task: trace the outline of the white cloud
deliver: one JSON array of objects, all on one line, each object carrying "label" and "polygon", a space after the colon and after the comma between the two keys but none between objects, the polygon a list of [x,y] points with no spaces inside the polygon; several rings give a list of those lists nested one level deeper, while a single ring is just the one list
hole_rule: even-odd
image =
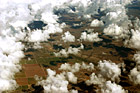
[{"label": "white cloud", "polygon": [[62,40],[64,40],[64,42],[75,42],[75,36],[74,36],[68,31],[63,34],[65,35],[62,35]]},{"label": "white cloud", "polygon": [[90,79],[84,82],[88,85],[88,86],[94,84],[100,85],[104,83],[105,81],[105,79],[100,75],[96,76],[98,75],[95,75],[95,73],[93,73],[90,75]]},{"label": "white cloud", "polygon": [[0,49],[3,53],[10,54],[11,54],[17,51],[21,51],[24,47],[24,45],[20,42],[14,42],[16,41],[14,37],[0,37],[0,46],[1,44]]},{"label": "white cloud", "polygon": [[8,91],[16,89],[17,87],[16,81],[14,80],[10,80],[0,79],[1,84],[0,85],[0,89],[1,87],[0,91],[1,93],[6,90],[10,90]]},{"label": "white cloud", "polygon": [[47,69],[47,72],[49,76],[53,76],[56,75],[56,72],[50,69]]},{"label": "white cloud", "polygon": [[87,64],[86,64],[83,62],[82,64],[76,63],[72,65],[71,65],[67,63],[62,64],[59,69],[60,70],[69,71],[74,73],[79,71],[80,69],[84,69],[89,71],[93,71],[94,69],[94,64],[91,63]]},{"label": "white cloud", "polygon": [[78,93],[78,91],[76,90],[71,90],[70,93]]},{"label": "white cloud", "polygon": [[92,27],[96,27],[103,26],[105,24],[103,22],[98,20],[99,19],[96,19],[92,21],[90,25]]},{"label": "white cloud", "polygon": [[119,67],[119,66],[114,63],[110,62],[112,61],[107,61],[105,60],[103,61],[99,61],[98,66],[98,70],[100,71],[96,71],[99,73],[94,73],[94,72],[90,75],[90,79],[85,81],[85,82],[88,86],[94,84],[98,85],[100,87],[107,81],[105,80],[109,80],[119,82],[119,76],[121,75],[121,71]]},{"label": "white cloud", "polygon": [[75,64],[71,66],[70,64],[66,63],[64,64],[62,64],[59,69],[60,70],[68,71],[73,72],[78,72],[80,70],[80,66],[82,66],[78,63],[75,63]]},{"label": "white cloud", "polygon": [[93,32],[89,34],[85,33],[87,32],[82,32],[81,35],[80,39],[85,41],[94,42],[98,42],[103,40],[98,37],[98,33],[97,32],[95,33]]},{"label": "white cloud", "polygon": [[84,47],[81,43],[81,46],[77,48],[74,48],[70,47],[66,50],[67,49],[63,49],[57,53],[54,52],[55,56],[61,56],[68,57],[69,54],[74,54],[75,55],[79,53],[81,49],[85,48]]},{"label": "white cloud", "polygon": [[[68,91],[67,88],[69,82],[75,84],[77,84],[78,77],[75,77],[74,73],[76,72],[83,73],[78,71],[82,70],[80,69],[85,69],[90,71],[94,70],[93,64],[91,63],[87,64],[83,63],[82,64],[78,63],[71,65],[67,63],[65,63],[60,66],[59,70],[63,70],[62,71],[60,74],[56,74],[56,72],[51,70],[52,69],[47,69],[48,75],[47,79],[45,80],[38,81],[38,84],[43,86],[44,87],[44,91],[47,93],[51,92],[52,93],[56,92],[56,91],[61,93],[62,92],[71,93],[72,91],[77,93],[79,91],[74,90]],[[97,89],[96,91],[98,92],[101,91],[103,93],[123,93],[127,92],[127,91],[123,89],[120,85],[118,85],[115,83],[111,83],[111,81],[105,81],[109,79],[115,82],[115,78],[119,78],[118,77],[120,74],[120,70],[118,66],[114,63],[112,63],[108,61],[105,61],[101,62],[100,60],[98,67],[100,67],[99,70],[99,74],[98,72],[96,76],[94,72],[90,75],[90,79],[84,82],[88,85],[88,86],[94,84],[98,85],[101,89]],[[60,89],[64,88],[63,89],[63,90]],[[63,84],[63,88],[62,86]]]},{"label": "white cloud", "polygon": [[[121,0],[116,1],[118,0],[114,0],[109,2],[103,3],[104,12],[105,10],[106,14],[106,15],[101,18],[105,23],[105,27],[104,32],[106,35],[109,35],[116,39],[125,38],[127,37],[129,33],[129,29],[130,25],[132,25],[130,20],[129,19],[127,15],[127,9],[125,7],[126,4],[131,3],[130,0],[129,1],[123,0],[119,1]],[[107,4],[105,8],[104,5],[106,4]],[[109,5],[110,3],[114,3],[110,5]]]},{"label": "white cloud", "polygon": [[140,35],[140,31],[136,30],[135,32],[135,30],[131,30],[132,34],[132,38],[131,36],[130,40],[126,40],[125,42],[126,46],[127,46],[138,49],[139,51],[140,49],[140,37],[139,39]]},{"label": "white cloud", "polygon": [[136,30],[140,30],[140,19],[136,17],[137,18],[133,21],[134,25],[134,29]]},{"label": "white cloud", "polygon": [[0,89],[1,93],[3,91],[14,90],[17,86],[16,81],[14,79],[14,75],[17,71],[18,73],[20,68],[21,70],[21,68],[18,64],[20,60],[20,59],[24,57],[24,55],[22,51],[22,49],[25,47],[19,42],[15,42],[15,38],[9,37],[0,37],[0,45],[1,43],[0,50],[0,83],[1,81],[0,85]]},{"label": "white cloud", "polygon": [[41,80],[43,81],[38,82],[38,84],[43,86],[44,90],[45,93],[57,93],[55,92],[62,93],[67,93],[68,91],[67,87],[68,83],[68,81],[63,78],[65,76],[61,75],[63,76],[57,75],[56,77],[56,73],[53,71],[49,69],[46,71],[48,72],[48,76],[46,80]]},{"label": "white cloud", "polygon": [[134,59],[137,63],[140,63],[140,51],[139,50],[136,54],[135,53],[133,57]]},{"label": "white cloud", "polygon": [[129,76],[131,81],[135,84],[140,84],[140,71],[137,69],[140,69],[140,68],[136,67],[130,71],[130,76]]},{"label": "white cloud", "polygon": [[130,76],[129,74],[130,81],[131,81],[135,84],[140,84],[140,55],[139,51],[134,55],[134,60],[136,61],[136,65],[130,72]]},{"label": "white cloud", "polygon": [[63,70],[62,71],[60,74],[56,74],[56,72],[50,69],[47,69],[48,76],[47,76],[46,80],[43,80],[36,77],[37,82],[38,80],[37,84],[40,85],[42,85],[44,89],[44,92],[47,93],[51,93],[49,92],[54,93],[56,92],[61,93],[78,93],[78,91],[76,90],[72,90],[68,91],[68,87],[67,89],[69,82],[73,84],[77,84],[77,82],[78,78],[74,75],[75,72],[79,72],[81,68],[82,69],[86,69],[90,71],[92,71],[94,69],[94,65],[91,63],[87,64],[83,63],[82,64],[76,63],[72,65],[71,65],[67,63],[63,64],[62,64],[59,69],[59,70]]},{"label": "white cloud", "polygon": [[70,71],[71,69],[71,65],[67,63],[62,64],[59,69],[59,70],[63,70],[68,71],[66,70]]},{"label": "white cloud", "polygon": [[[65,72],[59,73],[61,74],[56,74],[56,72],[50,69],[47,69],[48,75],[46,80],[44,80],[38,81],[38,85],[42,85],[44,89],[44,92],[47,93],[57,93],[55,92],[59,93],[79,93],[75,90],[70,90],[70,92],[69,91],[67,87],[69,83],[68,81],[69,81],[73,83],[76,83],[77,82],[77,78],[75,77],[73,73],[69,72],[67,72],[67,75]],[[66,77],[68,80],[67,82]]]},{"label": "white cloud", "polygon": [[45,39],[43,35],[44,35],[42,31],[40,30],[35,30],[34,32],[33,30],[29,36],[28,40],[31,42],[38,42],[46,40]]},{"label": "white cloud", "polygon": [[122,27],[120,27],[116,24],[111,24],[106,28],[104,29],[104,33],[107,35],[114,36],[112,37],[116,39],[121,38],[126,38],[128,33],[130,32],[128,31]]},{"label": "white cloud", "polygon": [[117,64],[113,63],[110,61],[109,61],[103,60],[105,61],[100,61],[98,65],[98,67],[100,71],[99,72],[103,77],[107,79],[111,79],[113,81],[117,81],[118,82],[119,81],[119,77],[121,74],[121,70]]},{"label": "white cloud", "polygon": [[101,89],[101,93],[127,93],[127,91],[123,89],[120,85],[118,85],[115,83],[111,83],[111,81],[107,81],[104,85],[102,85]]},{"label": "white cloud", "polygon": [[68,81],[74,84],[77,84],[77,78],[72,72],[68,72],[66,73]]},{"label": "white cloud", "polygon": [[89,71],[92,71],[94,68],[94,64],[92,63],[86,64],[83,62],[82,61],[81,68],[81,69],[85,69]]}]

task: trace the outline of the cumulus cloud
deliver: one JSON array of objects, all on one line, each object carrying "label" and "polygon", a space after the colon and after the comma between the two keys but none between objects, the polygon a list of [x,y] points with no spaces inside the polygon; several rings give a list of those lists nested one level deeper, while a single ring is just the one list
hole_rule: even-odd
[{"label": "cumulus cloud", "polygon": [[55,76],[57,74],[55,72],[49,69],[46,71],[48,72],[48,76],[46,80],[41,80],[43,81],[38,82],[38,84],[43,86],[44,90],[45,93],[57,93],[55,92],[62,93],[68,93],[67,84],[68,86],[68,81],[66,80],[65,79],[63,75],[59,75]]},{"label": "cumulus cloud", "polygon": [[135,84],[140,84],[140,78],[139,80],[140,76],[140,50],[139,52],[140,48],[140,42],[139,44],[140,40],[140,37],[139,39],[140,35],[140,30],[139,32],[140,28],[139,30],[140,23],[138,18],[136,18],[133,22],[134,29],[131,29],[131,35],[130,39],[125,40],[124,44],[126,44],[124,45],[131,48],[135,48],[137,50],[136,54],[134,54],[133,58],[136,62],[136,65],[130,72],[129,78],[130,80],[131,81]]},{"label": "cumulus cloud", "polygon": [[[47,79],[45,80],[38,81],[38,84],[43,86],[46,93],[52,92],[53,93],[57,91],[57,92],[64,93],[75,92],[77,93],[79,91],[73,90],[69,91],[68,92],[67,87],[69,83],[69,82],[73,84],[77,84],[78,76],[77,78],[74,74],[75,72],[79,72],[82,69],[84,69],[92,71],[94,70],[94,65],[91,63],[87,64],[83,63],[82,64],[78,63],[76,63],[72,65],[68,64],[69,63],[65,63],[60,66],[59,70],[63,70],[62,71],[60,74],[56,74],[56,72],[50,69],[47,69],[48,75]],[[116,83],[112,83],[110,82],[115,80],[120,74],[120,70],[118,66],[114,63],[109,62],[104,60],[102,63],[100,60],[98,67],[100,67],[99,69],[99,73],[97,73],[97,76],[94,72],[90,75],[90,79],[84,82],[88,85],[88,86],[93,84],[97,85],[102,89],[98,89],[96,90],[97,92],[101,91],[103,93],[118,93],[118,90],[121,93],[127,93],[127,91],[123,89],[120,85],[117,85]],[[105,81],[109,79],[112,80],[110,81]]]},{"label": "cumulus cloud", "polygon": [[128,46],[132,48],[136,48],[136,49],[140,50],[140,37],[139,39],[140,35],[140,31],[136,30],[135,32],[135,30],[131,30],[132,34],[132,38],[131,36],[130,40],[126,40],[125,42],[126,46]]},{"label": "cumulus cloud", "polygon": [[96,19],[92,21],[90,25],[92,27],[96,27],[103,26],[105,24],[103,22],[98,20],[99,19]]},{"label": "cumulus cloud", "polygon": [[90,75],[90,79],[84,82],[88,85],[88,86],[93,84],[100,85],[104,83],[105,81],[105,79],[100,75],[96,76],[98,75],[95,75],[95,73],[93,73]]},{"label": "cumulus cloud", "polygon": [[104,85],[102,85],[101,89],[101,93],[127,93],[127,91],[123,89],[120,85],[118,85],[115,83],[111,83],[111,81],[107,81]]},{"label": "cumulus cloud", "polygon": [[42,85],[44,89],[44,92],[47,93],[57,93],[55,92],[62,93],[78,93],[78,91],[74,90],[70,90],[69,92],[67,87],[69,83],[66,79],[65,75],[68,75],[67,76],[68,80],[73,83],[75,83],[78,81],[74,81],[78,79],[72,74],[74,73],[69,72],[66,74],[64,73],[66,72],[59,73],[61,74],[56,74],[56,72],[50,69],[47,69],[48,75],[46,80],[44,80],[38,81],[38,85]]},{"label": "cumulus cloud", "polygon": [[82,32],[81,35],[80,39],[85,41],[94,42],[102,41],[102,39],[98,37],[98,33],[97,32],[95,33],[93,32],[89,34],[85,33],[87,32]]},{"label": "cumulus cloud", "polygon": [[73,72],[78,72],[80,70],[80,66],[82,66],[78,63],[75,63],[75,64],[71,66],[70,64],[66,63],[64,64],[62,64],[59,69],[59,70],[63,70]]},{"label": "cumulus cloud", "polygon": [[69,70],[67,71],[71,70],[71,65],[67,63],[65,63],[61,65],[59,69],[60,70],[64,70],[66,71]]},{"label": "cumulus cloud", "polygon": [[[100,9],[102,11],[108,10],[105,12],[109,12],[107,11],[113,9],[117,10],[119,7],[115,8],[112,8],[117,5],[119,5],[123,7],[128,4],[131,3],[132,0],[126,0],[128,1],[124,0],[110,0],[112,1],[104,0],[97,0],[99,1],[95,0],[75,0],[77,1],[72,0],[71,1],[67,1],[68,3],[62,6],[61,9],[71,13],[75,13],[82,17],[84,17],[88,19],[91,19],[91,15],[97,14],[99,13],[98,10]],[[60,10],[60,6],[58,9]],[[72,9],[73,8],[75,9]]]},{"label": "cumulus cloud", "polygon": [[83,22],[79,22],[81,23],[75,23],[74,22],[73,27],[82,26],[83,24]]},{"label": "cumulus cloud", "polygon": [[75,75],[71,72],[67,72],[66,74],[68,81],[74,84],[77,84],[77,77],[75,77]]},{"label": "cumulus cloud", "polygon": [[74,73],[79,71],[81,69],[85,69],[89,71],[95,70],[94,69],[94,64],[91,63],[87,64],[86,64],[83,62],[82,64],[76,63],[73,65],[71,65],[67,63],[62,64],[59,69],[60,70],[69,71]]},{"label": "cumulus cloud", "polygon": [[[30,16],[28,16],[29,11],[28,10],[26,6],[28,5],[22,2],[16,2],[16,0],[10,2],[7,0],[4,1],[0,1],[0,3],[3,5],[0,7],[0,11],[4,11],[0,14],[0,22],[1,26],[0,27],[1,32],[0,33],[0,45],[1,43],[0,50],[0,85],[0,92],[11,90],[13,90],[18,87],[17,86],[15,79],[14,81],[14,76],[17,71],[18,73],[21,68],[19,64],[20,59],[24,57],[24,54],[22,50],[24,49],[24,45],[20,42],[17,40],[23,39],[25,35],[20,30],[25,28],[23,27],[26,26],[27,26],[28,21],[29,21],[33,18]],[[23,4],[18,4],[21,3]],[[19,30],[19,33],[18,31]],[[21,34],[23,35],[20,35]],[[19,37],[20,36],[22,37]]]},{"label": "cumulus cloud", "polygon": [[44,89],[44,92],[47,93],[51,93],[49,92],[54,93],[56,92],[61,93],[78,93],[78,91],[76,90],[72,90],[68,91],[68,87],[67,89],[69,83],[76,84],[77,84],[77,82],[78,78],[74,75],[75,72],[79,72],[81,68],[82,69],[90,70],[90,71],[94,70],[94,65],[91,63],[87,64],[83,63],[82,64],[78,63],[76,63],[72,65],[71,65],[67,63],[63,64],[62,64],[59,69],[59,70],[63,70],[62,71],[60,74],[56,74],[56,72],[50,69],[47,69],[48,76],[47,76],[46,80],[39,79],[38,77],[34,78],[38,81],[37,83],[38,85],[42,85]]},{"label": "cumulus cloud", "polygon": [[105,61],[100,61],[98,65],[98,67],[100,71],[99,72],[104,78],[109,79],[113,81],[119,81],[119,77],[121,74],[121,70],[118,65],[109,61],[103,60]]},{"label": "cumulus cloud", "polygon": [[2,52],[8,54],[8,55],[13,53],[17,51],[21,51],[24,47],[24,45],[20,42],[16,42],[15,38],[14,37],[10,37],[6,36],[8,37],[0,37],[0,45],[1,43],[0,49]]},{"label": "cumulus cloud", "polygon": [[0,50],[0,83],[1,81],[0,85],[0,89],[1,87],[0,91],[13,90],[17,87],[16,81],[12,79],[14,79],[14,74],[20,70],[18,69],[22,69],[21,68],[18,64],[20,60],[20,59],[24,57],[24,55],[22,51],[23,47],[24,49],[24,44],[23,46],[20,42],[16,42],[15,39],[16,38],[8,37],[0,37],[0,45],[1,43]]},{"label": "cumulus cloud", "polygon": [[[106,12],[106,17],[105,15],[102,19],[106,22],[106,26],[107,25],[111,23],[115,23],[119,25],[122,25],[127,26],[130,22],[128,19],[128,17],[126,13],[126,9],[124,5],[120,4],[116,4],[113,6],[108,6],[107,10],[105,10]],[[126,23],[127,22],[129,23]],[[125,23],[127,24],[124,24]]]},{"label": "cumulus cloud", "polygon": [[136,54],[135,53],[133,57],[134,59],[137,63],[140,63],[140,51],[139,50]]},{"label": "cumulus cloud", "polygon": [[74,36],[68,31],[63,34],[65,35],[62,35],[62,40],[64,40],[64,42],[74,42],[75,40],[75,36]]},{"label": "cumulus cloud", "polygon": [[136,62],[136,66],[130,71],[130,76],[129,74],[130,81],[131,81],[135,84],[140,84],[140,55],[139,51],[133,56],[135,57],[133,57]]},{"label": "cumulus cloud", "polygon": [[89,71],[95,70],[94,69],[94,64],[92,63],[86,64],[83,62],[82,61],[81,68],[81,69],[85,69]]},{"label": "cumulus cloud", "polygon": [[[29,36],[28,40],[31,42],[38,42],[45,41],[44,35],[42,31],[41,30],[38,30],[31,32],[31,34],[29,34]],[[49,37],[49,36],[48,35],[48,37]],[[47,39],[46,38],[46,40],[47,40]]]},{"label": "cumulus cloud", "polygon": [[109,35],[116,39],[122,38],[126,38],[128,35],[129,31],[125,29],[122,27],[120,27],[116,24],[111,24],[106,28],[104,29],[104,33],[107,35]]},{"label": "cumulus cloud", "polygon": [[66,50],[67,49],[63,49],[57,53],[54,52],[55,56],[61,56],[68,57],[69,54],[74,54],[75,55],[79,53],[81,49],[85,48],[84,47],[81,43],[81,46],[77,48],[74,48],[70,47]]},{"label": "cumulus cloud", "polygon": [[93,72],[90,76],[90,79],[85,81],[85,82],[88,86],[94,84],[99,86],[100,87],[105,84],[105,83],[107,80],[116,81],[118,82],[119,80],[119,76],[121,75],[121,71],[119,67],[118,68],[118,64],[117,66],[116,64],[109,61],[103,60],[105,61],[99,61],[98,66],[98,70],[100,70],[96,72],[98,73]]},{"label": "cumulus cloud", "polygon": [[133,21],[134,25],[134,29],[136,30],[140,30],[140,19],[136,17],[137,18]]},{"label": "cumulus cloud", "polygon": [[[129,4],[130,2],[131,4],[131,0],[128,1],[124,0],[119,1],[121,0],[116,1],[118,0],[114,0],[112,1],[106,2],[107,4],[114,3],[111,5],[107,5],[109,6],[104,7],[104,10],[106,15],[101,18],[105,23],[105,27],[104,32],[106,35],[109,35],[116,39],[122,38],[126,38],[130,32],[129,29],[130,26],[132,25],[130,20],[129,19],[127,15],[127,11],[126,13],[127,9],[126,10],[125,5]],[[125,3],[122,3],[123,2]]]},{"label": "cumulus cloud", "polygon": [[0,89],[1,87],[0,92],[2,93],[4,91],[9,90],[13,90],[17,88],[17,85],[15,80],[12,80],[0,79],[1,84],[0,85]]},{"label": "cumulus cloud", "polygon": [[140,66],[139,67],[140,63],[138,66],[131,70],[130,72],[130,76],[129,76],[131,81],[135,84],[140,84],[140,70],[139,72]]}]

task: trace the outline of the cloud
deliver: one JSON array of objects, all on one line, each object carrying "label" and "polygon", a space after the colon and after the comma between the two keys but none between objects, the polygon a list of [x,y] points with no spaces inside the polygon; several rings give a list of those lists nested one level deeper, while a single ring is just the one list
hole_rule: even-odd
[{"label": "cloud", "polygon": [[116,39],[122,38],[126,38],[128,35],[129,31],[125,29],[122,27],[120,27],[116,24],[111,24],[106,28],[105,28],[103,32],[107,35],[109,35]]},{"label": "cloud", "polygon": [[99,72],[104,78],[109,79],[113,81],[117,81],[118,82],[119,81],[119,77],[121,74],[121,70],[117,64],[113,63],[110,61],[103,60],[105,61],[100,61],[98,65],[98,67],[100,71]]},{"label": "cloud", "polygon": [[74,73],[79,71],[80,69],[84,69],[89,71],[93,71],[94,69],[94,64],[93,63],[85,64],[83,61],[82,64],[76,63],[72,65],[71,65],[67,63],[62,64],[59,69],[60,70],[69,71]]},{"label": "cloud", "polygon": [[0,37],[0,45],[1,43],[0,50],[0,83],[1,81],[0,86],[1,90],[0,88],[1,93],[3,91],[13,90],[18,87],[17,86],[15,79],[14,81],[14,75],[17,71],[18,73],[21,68],[19,64],[18,66],[18,64],[20,60],[20,59],[24,57],[24,55],[22,51],[23,47],[24,49],[24,45],[23,45],[19,42],[15,42],[15,38],[9,37]]},{"label": "cloud", "polygon": [[[56,74],[56,72],[50,69],[47,69],[48,75],[46,80],[44,80],[38,81],[38,84],[43,86],[44,87],[44,91],[47,93],[51,92],[52,93],[56,92],[56,91],[61,93],[64,92],[68,93],[73,91],[74,93],[79,91],[74,90],[69,91],[68,92],[67,87],[69,83],[69,82],[73,84],[77,84],[78,79],[79,78],[74,75],[76,72],[81,73],[83,72],[78,72],[83,69],[90,71],[91,71],[95,70],[94,65],[92,63],[86,64],[83,62],[82,64],[78,63],[71,65],[67,63],[62,64],[59,69],[59,70],[63,71],[59,74]],[[90,79],[85,81],[85,82],[87,85],[88,86],[93,84],[97,85],[102,89],[98,89],[95,91],[100,92],[101,90],[101,93],[117,93],[119,91],[121,93],[126,93],[127,91],[123,89],[120,85],[118,85],[115,83],[111,83],[111,81],[115,81],[115,80],[120,74],[120,70],[118,66],[114,63],[108,62],[110,61],[102,61],[104,62],[100,61],[98,67],[100,67],[98,73],[95,74],[94,72],[90,75]],[[107,80],[112,80],[110,81],[105,81]]]},{"label": "cloud", "polygon": [[[49,69],[46,71],[49,73],[47,79],[42,81],[38,82],[38,84],[43,86],[44,90],[45,93],[57,93],[55,92],[62,93],[67,93],[68,91],[67,87],[68,83],[68,81],[63,78],[65,76],[61,75],[63,76],[59,75],[55,76],[55,72]],[[50,73],[54,72],[53,73],[53,74]]]},{"label": "cloud", "polygon": [[140,55],[139,51],[133,56],[135,57],[133,57],[136,62],[136,66],[131,70],[130,69],[130,73],[129,77],[130,81],[131,81],[135,84],[140,84]]},{"label": "cloud", "polygon": [[[31,34],[30,34],[28,39],[30,42],[40,42],[40,41],[44,41],[45,39],[43,35],[44,35],[41,30],[36,30],[36,31],[31,32]],[[47,40],[47,39],[46,40]]]},{"label": "cloud", "polygon": [[121,71],[118,65],[114,63],[110,62],[112,61],[107,61],[106,60],[102,61],[99,61],[98,64],[98,69],[96,69],[100,71],[95,71],[98,73],[93,72],[90,76],[90,79],[85,81],[85,82],[88,86],[94,84],[99,86],[100,87],[108,80],[115,81],[119,82],[119,76],[121,75]]},{"label": "cloud", "polygon": [[100,75],[96,76],[98,75],[95,75],[95,73],[93,73],[90,75],[90,79],[84,82],[88,85],[88,86],[93,84],[98,85],[99,85],[103,84],[106,80]]},{"label": "cloud", "polygon": [[1,93],[6,90],[13,90],[17,88],[17,85],[15,80],[12,80],[0,79],[1,84],[0,85],[0,89],[1,87],[0,91]]},{"label": "cloud", "polygon": [[77,84],[77,78],[72,72],[68,72],[66,73],[68,81],[74,84]]},{"label": "cloud", "polygon": [[103,8],[106,8],[102,10],[105,12],[105,16],[104,16],[100,19],[103,20],[105,23],[105,27],[104,32],[106,35],[110,35],[111,36],[115,39],[118,39],[123,38],[123,39],[128,37],[130,32],[129,29],[130,26],[132,25],[130,20],[129,19],[127,15],[127,8],[126,10],[125,5],[129,4],[130,3],[132,2],[129,0],[130,1],[122,0],[123,1],[117,0],[119,1],[115,0],[114,1],[106,2],[107,4],[114,3],[111,5],[109,5]]},{"label": "cloud", "polygon": [[136,30],[135,32],[135,30],[131,30],[132,34],[132,38],[131,36],[130,41],[129,39],[125,41],[125,45],[132,48],[137,48],[135,49],[140,50],[140,37],[139,39],[140,35],[140,31]]},{"label": "cloud", "polygon": [[81,68],[81,69],[85,69],[89,71],[95,70],[94,69],[94,64],[92,63],[86,64],[83,62],[82,61]]},{"label": "cloud", "polygon": [[134,25],[134,29],[136,30],[139,30],[140,32],[140,19],[136,17],[137,18],[133,21]]},{"label": "cloud", "polygon": [[65,42],[75,42],[75,36],[74,36],[68,31],[63,34],[65,35],[62,35],[62,40]]},{"label": "cloud", "polygon": [[99,19],[96,19],[92,21],[90,25],[92,27],[96,27],[103,26],[105,24],[103,22],[98,20]]},{"label": "cloud", "polygon": [[8,37],[0,37],[0,45],[1,43],[0,49],[2,52],[7,54],[11,54],[17,51],[21,51],[24,47],[24,45],[20,42],[16,42],[15,38],[14,37],[10,37],[6,36]]},{"label": "cloud", "polygon": [[140,66],[136,67],[130,71],[130,76],[129,77],[131,81],[135,84],[140,84],[140,71],[137,69],[140,69],[139,67]]},{"label": "cloud", "polygon": [[85,41],[94,42],[98,42],[103,40],[98,37],[98,33],[96,32],[97,33],[92,32],[89,34],[85,33],[87,32],[82,32],[81,35],[80,39]]},{"label": "cloud", "polygon": [[67,49],[63,49],[61,50],[57,53],[54,52],[54,55],[57,56],[61,56],[68,57],[69,54],[74,54],[75,55],[79,53],[81,49],[85,48],[84,47],[81,43],[81,46],[77,48],[74,48],[70,47],[66,50]]},{"label": "cloud", "polygon": [[59,69],[59,70],[63,70],[68,71],[66,70],[70,71],[71,69],[71,65],[67,63],[62,64]]},{"label": "cloud", "polygon": [[134,59],[137,63],[140,63],[140,51],[139,50],[136,54],[135,53],[133,57]]},{"label": "cloud", "polygon": [[[50,69],[47,69],[48,75],[46,80],[44,80],[38,81],[38,85],[42,85],[44,89],[44,92],[47,93],[57,93],[55,92],[61,93],[79,93],[75,90],[70,90],[70,92],[69,91],[67,87],[69,83],[68,81],[73,82],[71,83],[75,83],[78,81],[74,81],[78,79],[74,76],[74,74],[70,72],[67,72],[67,75],[65,72],[59,73],[61,74],[56,74],[56,72]],[[68,80],[67,82],[65,75],[67,76]]]},{"label": "cloud", "polygon": [[101,93],[127,93],[127,91],[123,89],[120,85],[118,85],[115,83],[111,83],[111,81],[107,81],[104,85],[102,85],[101,89]]},{"label": "cloud", "polygon": [[59,74],[56,74],[56,72],[50,69],[47,69],[48,76],[47,76],[46,80],[39,79],[38,77],[34,78],[38,81],[37,83],[38,85],[42,85],[44,89],[44,92],[47,93],[51,93],[49,92],[54,93],[56,92],[61,93],[78,93],[78,91],[76,90],[68,90],[68,88],[67,88],[69,83],[76,84],[77,84],[77,82],[78,78],[74,75],[75,72],[79,72],[82,69],[86,69],[90,71],[92,71],[94,69],[94,65],[91,63],[87,64],[83,63],[82,64],[76,63],[72,65],[71,65],[67,63],[63,64],[62,64],[59,69],[59,70],[63,71]]}]

